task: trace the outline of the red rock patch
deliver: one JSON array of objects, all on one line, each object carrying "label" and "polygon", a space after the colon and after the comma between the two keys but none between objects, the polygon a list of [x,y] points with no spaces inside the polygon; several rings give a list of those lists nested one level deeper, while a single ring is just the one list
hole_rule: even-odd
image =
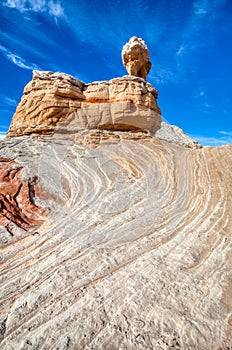
[{"label": "red rock patch", "polygon": [[43,218],[46,214],[46,210],[42,207],[37,205],[35,202],[35,198],[38,194],[37,177],[30,178],[26,181],[21,180],[21,173],[23,168],[20,164],[13,160],[8,158],[0,158],[0,225],[5,226],[9,233],[13,236],[12,223],[27,231],[32,228],[41,225],[44,220]]}]

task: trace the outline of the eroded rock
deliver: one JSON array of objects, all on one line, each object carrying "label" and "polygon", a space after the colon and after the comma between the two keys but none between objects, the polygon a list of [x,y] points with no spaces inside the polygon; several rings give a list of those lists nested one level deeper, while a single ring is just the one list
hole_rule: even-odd
[{"label": "eroded rock", "polygon": [[137,38],[136,36],[132,36],[134,37],[130,38],[129,42],[124,45],[122,51],[122,60],[125,67],[129,75],[140,77],[146,80],[146,78],[149,72],[152,65],[152,64],[149,60],[150,54],[147,47],[145,43],[141,38]]},{"label": "eroded rock", "polygon": [[34,71],[32,80],[27,85],[24,90],[24,94],[16,110],[7,136],[16,136],[33,133],[48,133],[62,128],[67,131],[75,131],[79,129],[97,129],[120,130],[126,131],[135,130],[147,130],[153,133],[160,129],[161,117],[160,110],[157,104],[157,92],[153,86],[140,78],[127,76],[106,81],[94,82],[87,85],[71,76],[63,73],[58,73]]},{"label": "eroded rock", "polygon": [[23,181],[21,177],[22,166],[12,159],[6,158],[0,158],[0,225],[4,226],[11,235],[13,235],[15,228],[19,227],[27,231],[30,229],[40,225],[44,220],[46,213],[45,209],[35,203],[36,192],[38,195],[37,182],[37,177],[32,177],[27,180],[29,181]]},{"label": "eroded rock", "polygon": [[163,121],[161,123],[161,128],[156,132],[155,137],[165,141],[189,148],[195,149],[202,148],[201,144],[190,137],[180,128],[174,125],[171,125]]}]

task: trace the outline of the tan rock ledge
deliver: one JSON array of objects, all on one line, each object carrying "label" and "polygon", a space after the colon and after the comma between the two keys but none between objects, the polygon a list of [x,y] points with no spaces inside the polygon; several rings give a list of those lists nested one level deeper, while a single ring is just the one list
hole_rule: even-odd
[{"label": "tan rock ledge", "polygon": [[153,134],[161,127],[161,113],[156,101],[158,94],[154,87],[142,78],[128,75],[107,81],[99,81],[86,84],[67,74],[35,70],[33,73],[33,78],[26,86],[21,101],[18,105],[8,132],[8,136],[18,136],[33,133],[46,133],[55,131],[59,127],[69,129],[99,129],[129,131],[132,130],[148,130]]}]

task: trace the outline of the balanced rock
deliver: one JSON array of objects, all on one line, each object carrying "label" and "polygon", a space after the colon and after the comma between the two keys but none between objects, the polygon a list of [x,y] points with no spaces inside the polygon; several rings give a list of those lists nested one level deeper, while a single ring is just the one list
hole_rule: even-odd
[{"label": "balanced rock", "polygon": [[33,133],[46,133],[62,129],[73,131],[81,129],[99,129],[129,131],[134,130],[147,130],[153,134],[160,128],[161,122],[161,116],[159,108],[156,101],[158,93],[151,84],[138,77],[126,76],[107,81],[93,82],[89,84],[84,83],[67,74],[61,73],[55,73],[44,71],[33,71],[33,79],[26,86],[24,90],[24,94],[17,108],[12,120],[8,134],[8,136],[18,136]]},{"label": "balanced rock", "polygon": [[136,38],[138,37],[134,36],[129,40],[129,42],[124,45],[122,51],[122,60],[125,67],[129,75],[133,75],[139,77],[140,77],[146,80],[147,75],[149,72],[152,64],[149,60],[149,56],[150,56],[148,49],[145,43],[141,38]]}]

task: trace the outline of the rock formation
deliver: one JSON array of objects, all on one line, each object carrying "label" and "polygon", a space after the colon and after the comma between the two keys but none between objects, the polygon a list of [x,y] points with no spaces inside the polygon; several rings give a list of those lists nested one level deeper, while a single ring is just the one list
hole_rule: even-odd
[{"label": "rock formation", "polygon": [[153,137],[142,132],[137,133],[100,130],[82,130],[75,134],[60,134],[37,136],[24,136],[6,139],[0,150],[0,155],[5,158],[14,158],[18,165],[24,165],[24,174],[37,175],[41,206],[50,208],[50,214],[41,226],[35,230],[23,231],[10,235],[2,228],[0,300],[1,350],[48,349],[205,349],[230,349],[232,345],[231,231],[232,223],[232,188],[231,173],[232,169],[231,146],[188,149]]},{"label": "rock formation", "polygon": [[25,88],[24,94],[13,118],[7,138],[0,142],[0,240],[1,244],[0,315],[0,349],[32,350],[47,349],[67,350],[86,349],[132,350],[136,349],[175,350],[200,349],[225,350],[232,349],[232,251],[231,242],[232,220],[232,145],[202,148],[176,127],[161,123],[160,111],[156,103],[157,91],[142,78],[129,76],[87,85],[66,74],[34,71],[33,79]]},{"label": "rock formation", "polygon": [[171,125],[163,121],[162,120],[160,129],[156,132],[155,137],[161,140],[164,140],[173,143],[177,145],[183,146],[187,148],[194,148],[192,149],[202,148],[202,147],[198,142],[194,140],[184,133],[184,131],[180,128],[174,125]]},{"label": "rock formation", "polygon": [[154,87],[140,78],[127,76],[120,78],[116,78],[109,81],[94,82],[87,85],[71,76],[66,74],[48,72],[34,71],[32,81],[24,88],[24,94],[20,103],[17,108],[7,136],[18,136],[33,133],[48,133],[62,128],[71,131],[76,131],[83,128],[92,129],[133,130],[147,130],[154,133],[160,128],[161,118],[160,111],[156,101],[158,94]]},{"label": "rock formation", "polygon": [[122,51],[122,60],[125,67],[129,75],[131,75],[143,78],[145,81],[152,65],[150,61],[149,60],[150,55],[147,47],[145,43],[141,38],[137,38],[136,36],[132,36],[134,37],[130,38],[129,42],[124,45]]},{"label": "rock formation", "polygon": [[45,210],[35,203],[36,199],[35,196],[38,190],[36,185],[37,179],[36,177],[30,178],[26,181],[22,181],[20,174],[22,173],[23,166],[11,159],[7,158],[0,158],[0,225],[6,228],[11,235],[20,228],[26,231],[42,224],[44,220]]}]

